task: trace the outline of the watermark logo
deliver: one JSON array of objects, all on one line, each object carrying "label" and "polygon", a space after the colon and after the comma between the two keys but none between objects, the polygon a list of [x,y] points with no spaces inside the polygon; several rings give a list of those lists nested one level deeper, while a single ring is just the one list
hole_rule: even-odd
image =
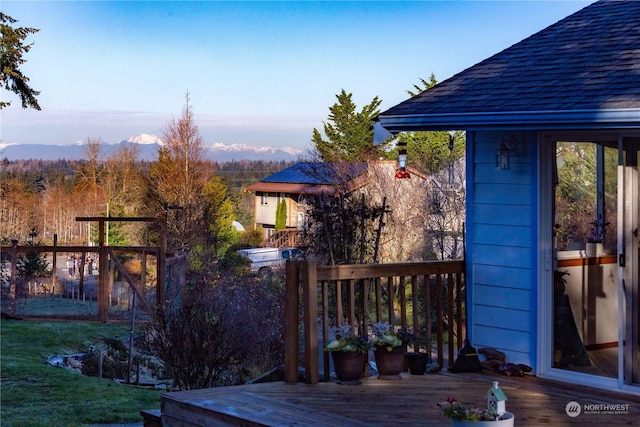
[{"label": "watermark logo", "polygon": [[577,417],[581,412],[581,406],[578,402],[572,401],[571,401],[566,405],[565,410],[566,414],[570,417]]},{"label": "watermark logo", "polygon": [[629,414],[629,404],[609,403],[591,403],[582,405],[575,401],[571,401],[565,405],[565,411],[568,416],[574,418],[581,414],[586,415],[624,415]]}]

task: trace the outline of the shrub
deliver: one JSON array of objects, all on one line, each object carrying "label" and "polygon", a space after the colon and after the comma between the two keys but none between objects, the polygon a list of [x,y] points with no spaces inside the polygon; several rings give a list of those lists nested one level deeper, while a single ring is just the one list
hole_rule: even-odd
[{"label": "shrub", "polygon": [[181,302],[175,306],[166,306],[158,312],[147,334],[147,346],[164,364],[176,387],[180,389],[193,389],[236,384],[280,365],[283,361],[284,287],[283,279],[276,275],[265,278],[250,276],[222,275],[214,279],[201,279],[189,286],[181,296]]}]

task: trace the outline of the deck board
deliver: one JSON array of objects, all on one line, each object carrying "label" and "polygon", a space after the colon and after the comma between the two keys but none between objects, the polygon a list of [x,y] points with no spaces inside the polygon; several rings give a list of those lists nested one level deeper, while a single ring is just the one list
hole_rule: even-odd
[{"label": "deck board", "polygon": [[[390,426],[401,425],[440,426],[451,424],[440,412],[437,402],[442,402],[454,395],[458,401],[484,406],[484,396],[493,381],[498,380],[508,398],[507,409],[515,414],[515,424],[522,426],[552,425],[556,426],[595,425],[637,425],[640,414],[640,396],[605,391],[542,380],[532,376],[521,378],[504,377],[489,373],[455,374],[446,372],[421,376],[404,375],[399,381],[380,380],[374,377],[366,378],[360,386],[346,386],[333,382],[310,385],[301,383],[291,384],[277,382],[167,393],[162,396],[163,426],[205,426],[228,425],[263,426]],[[629,404],[628,414],[582,414],[572,419],[565,413],[565,407],[571,400],[582,404]]]}]

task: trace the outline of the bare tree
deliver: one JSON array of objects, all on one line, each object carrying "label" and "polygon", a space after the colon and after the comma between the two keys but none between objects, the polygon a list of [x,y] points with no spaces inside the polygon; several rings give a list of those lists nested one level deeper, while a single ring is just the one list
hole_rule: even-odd
[{"label": "bare tree", "polygon": [[86,162],[81,165],[78,169],[79,183],[78,181],[77,190],[82,191],[88,191],[92,194],[94,207],[103,202],[104,191],[101,185],[102,165],[102,148],[103,144],[100,138],[96,139],[88,138],[84,151],[86,158]]},{"label": "bare tree", "polygon": [[434,174],[430,177],[428,190],[426,194],[428,208],[426,218],[427,230],[427,236],[432,243],[434,252],[438,259],[443,260],[460,259],[463,255],[465,211],[465,190],[465,163],[464,158],[452,163],[452,167]]},{"label": "bare tree", "polygon": [[181,116],[178,120],[172,119],[163,130],[165,146],[159,150],[159,157],[151,172],[153,198],[162,205],[180,208],[168,216],[168,223],[169,247],[177,250],[188,251],[199,236],[202,228],[202,220],[204,213],[203,189],[206,183],[206,171],[204,167],[204,154],[203,141],[198,132],[198,128],[194,120],[193,112],[189,103],[189,93],[185,97],[185,104]]}]

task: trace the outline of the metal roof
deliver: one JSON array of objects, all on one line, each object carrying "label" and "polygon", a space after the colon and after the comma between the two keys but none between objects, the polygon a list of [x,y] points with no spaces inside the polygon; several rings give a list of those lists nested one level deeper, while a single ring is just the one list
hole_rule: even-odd
[{"label": "metal roof", "polygon": [[640,1],[626,0],[601,0],[587,7],[443,82],[387,110],[379,116],[381,124],[389,131],[500,127],[578,129],[597,122],[602,127],[640,127]]},{"label": "metal roof", "polygon": [[353,163],[349,162],[332,163],[328,162],[299,162],[287,168],[273,174],[261,180],[261,182],[272,183],[306,184],[315,185],[331,185],[342,184],[351,180],[367,171],[367,162],[357,162]]}]

